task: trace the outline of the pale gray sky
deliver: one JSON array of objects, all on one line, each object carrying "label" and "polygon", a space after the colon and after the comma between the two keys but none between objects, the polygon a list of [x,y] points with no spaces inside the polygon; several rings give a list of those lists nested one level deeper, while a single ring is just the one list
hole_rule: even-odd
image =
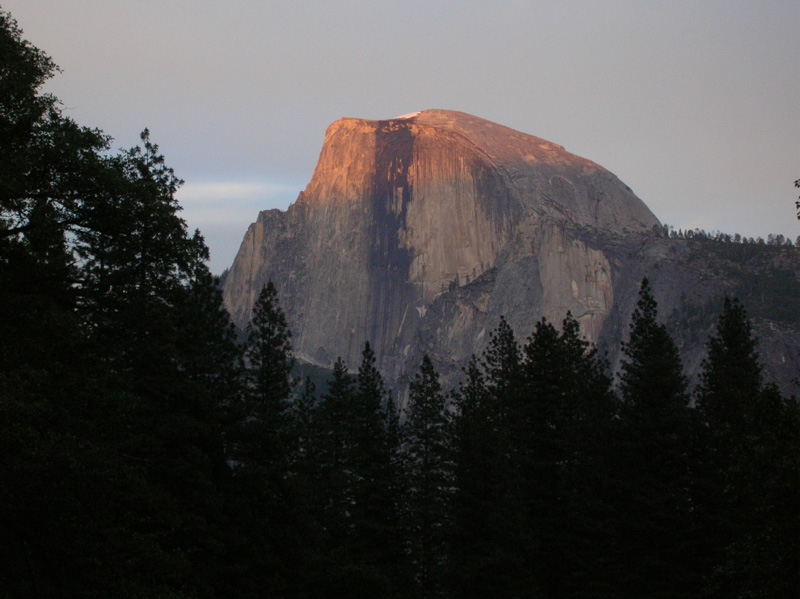
[{"label": "pale gray sky", "polygon": [[800,1],[515,1],[396,1],[134,0],[0,0],[0,5],[17,19],[28,40],[47,52],[64,71],[49,86],[78,123],[99,127],[115,138],[115,148],[132,146],[145,126],[186,185],[179,195],[189,225],[203,230],[212,252],[211,270],[218,273],[231,263],[244,233],[261,208],[286,208],[309,181],[328,125],[342,116],[381,119],[432,107],[464,111],[558,143],[616,173],[666,224],[756,236],[777,232],[795,238],[800,228],[794,217],[795,182],[800,173]]}]

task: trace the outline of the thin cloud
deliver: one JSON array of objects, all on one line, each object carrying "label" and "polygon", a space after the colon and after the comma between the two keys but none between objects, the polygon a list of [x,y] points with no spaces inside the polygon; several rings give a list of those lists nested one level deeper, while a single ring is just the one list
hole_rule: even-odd
[{"label": "thin cloud", "polygon": [[177,196],[180,203],[210,202],[226,202],[242,200],[268,199],[272,196],[286,194],[294,189],[290,186],[278,183],[208,182],[204,183],[186,183],[179,190]]},{"label": "thin cloud", "polygon": [[277,207],[285,210],[297,196],[298,191],[296,187],[280,183],[270,182],[246,182],[217,181],[213,182],[186,183],[178,190],[177,199],[182,208],[181,217],[185,219],[190,230],[199,229],[203,235],[211,251],[211,260],[209,264],[213,272],[220,272],[231,264],[244,234],[251,223],[256,221],[259,211]]}]

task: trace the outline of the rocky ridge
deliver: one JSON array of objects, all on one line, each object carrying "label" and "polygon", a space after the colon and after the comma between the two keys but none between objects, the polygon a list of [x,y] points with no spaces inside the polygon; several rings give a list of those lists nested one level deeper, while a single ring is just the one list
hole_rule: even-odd
[{"label": "rocky ridge", "polygon": [[[613,344],[625,327],[642,276],[648,274],[666,311],[709,301],[730,289],[724,278],[714,283],[696,275],[704,268],[686,266],[690,250],[652,233],[661,224],[641,200],[611,172],[552,143],[464,113],[440,110],[428,110],[388,120],[339,119],[328,128],[316,168],[309,184],[287,211],[263,211],[249,228],[224,284],[224,300],[237,325],[246,326],[257,294],[269,278],[275,283],[292,329],[295,353],[300,360],[327,367],[339,356],[355,367],[365,340],[374,347],[380,368],[391,381],[401,381],[416,369],[422,352],[429,353],[451,379],[469,356],[482,350],[502,314],[523,340],[540,317],[558,323],[569,311],[577,318],[587,339],[609,346],[612,361],[618,360]],[[691,369],[699,365],[699,344],[684,348]]]}]

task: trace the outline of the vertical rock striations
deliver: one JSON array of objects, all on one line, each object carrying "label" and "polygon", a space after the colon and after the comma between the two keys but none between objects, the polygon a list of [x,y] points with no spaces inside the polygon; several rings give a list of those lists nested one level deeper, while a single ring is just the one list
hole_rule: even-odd
[{"label": "vertical rock striations", "polygon": [[398,379],[422,346],[443,359],[458,359],[480,350],[500,313],[505,313],[520,336],[527,335],[541,316],[557,322],[570,310],[579,320],[587,337],[596,340],[614,301],[612,266],[603,251],[580,237],[590,230],[617,237],[647,231],[659,222],[644,204],[610,172],[551,143],[463,113],[429,110],[382,122],[344,118],[329,126],[312,180],[287,212],[264,211],[248,230],[224,285],[224,299],[236,323],[245,326],[260,288],[271,278],[277,286],[292,332],[297,357],[326,367],[340,355],[351,365],[357,364],[365,339],[373,345],[381,368],[389,378]]}]

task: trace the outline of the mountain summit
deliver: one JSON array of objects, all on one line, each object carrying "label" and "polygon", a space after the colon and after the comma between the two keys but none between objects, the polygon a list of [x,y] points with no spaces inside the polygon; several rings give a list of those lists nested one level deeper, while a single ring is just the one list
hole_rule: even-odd
[{"label": "mountain summit", "polygon": [[380,201],[388,198],[391,203],[401,202],[419,212],[425,211],[432,200],[457,212],[487,202],[486,211],[496,216],[502,213],[510,217],[528,216],[537,213],[581,225],[618,230],[648,228],[659,222],[644,204],[612,174],[595,163],[570,153],[561,146],[461,112],[441,110],[427,110],[387,120],[375,121],[347,118],[336,121],[328,129],[318,163],[311,181],[297,202],[312,205],[334,202]]},{"label": "mountain summit", "polygon": [[[295,355],[301,360],[327,367],[340,355],[349,365],[358,365],[365,340],[371,342],[384,375],[395,381],[417,366],[421,351],[430,354],[437,363],[457,365],[482,350],[502,314],[523,339],[542,316],[558,324],[570,310],[588,339],[597,342],[616,306],[616,327],[628,316],[642,276],[670,252],[656,244],[642,250],[642,239],[662,226],[645,204],[613,174],[593,162],[570,153],[561,146],[461,112],[426,110],[386,120],[340,119],[329,126],[312,180],[287,211],[265,210],[249,228],[223,287],[225,303],[238,326],[246,325],[261,287],[271,278],[276,285],[292,331]],[[652,277],[656,293],[675,294],[673,282]],[[698,301],[709,301],[707,283],[697,284]]]}]

